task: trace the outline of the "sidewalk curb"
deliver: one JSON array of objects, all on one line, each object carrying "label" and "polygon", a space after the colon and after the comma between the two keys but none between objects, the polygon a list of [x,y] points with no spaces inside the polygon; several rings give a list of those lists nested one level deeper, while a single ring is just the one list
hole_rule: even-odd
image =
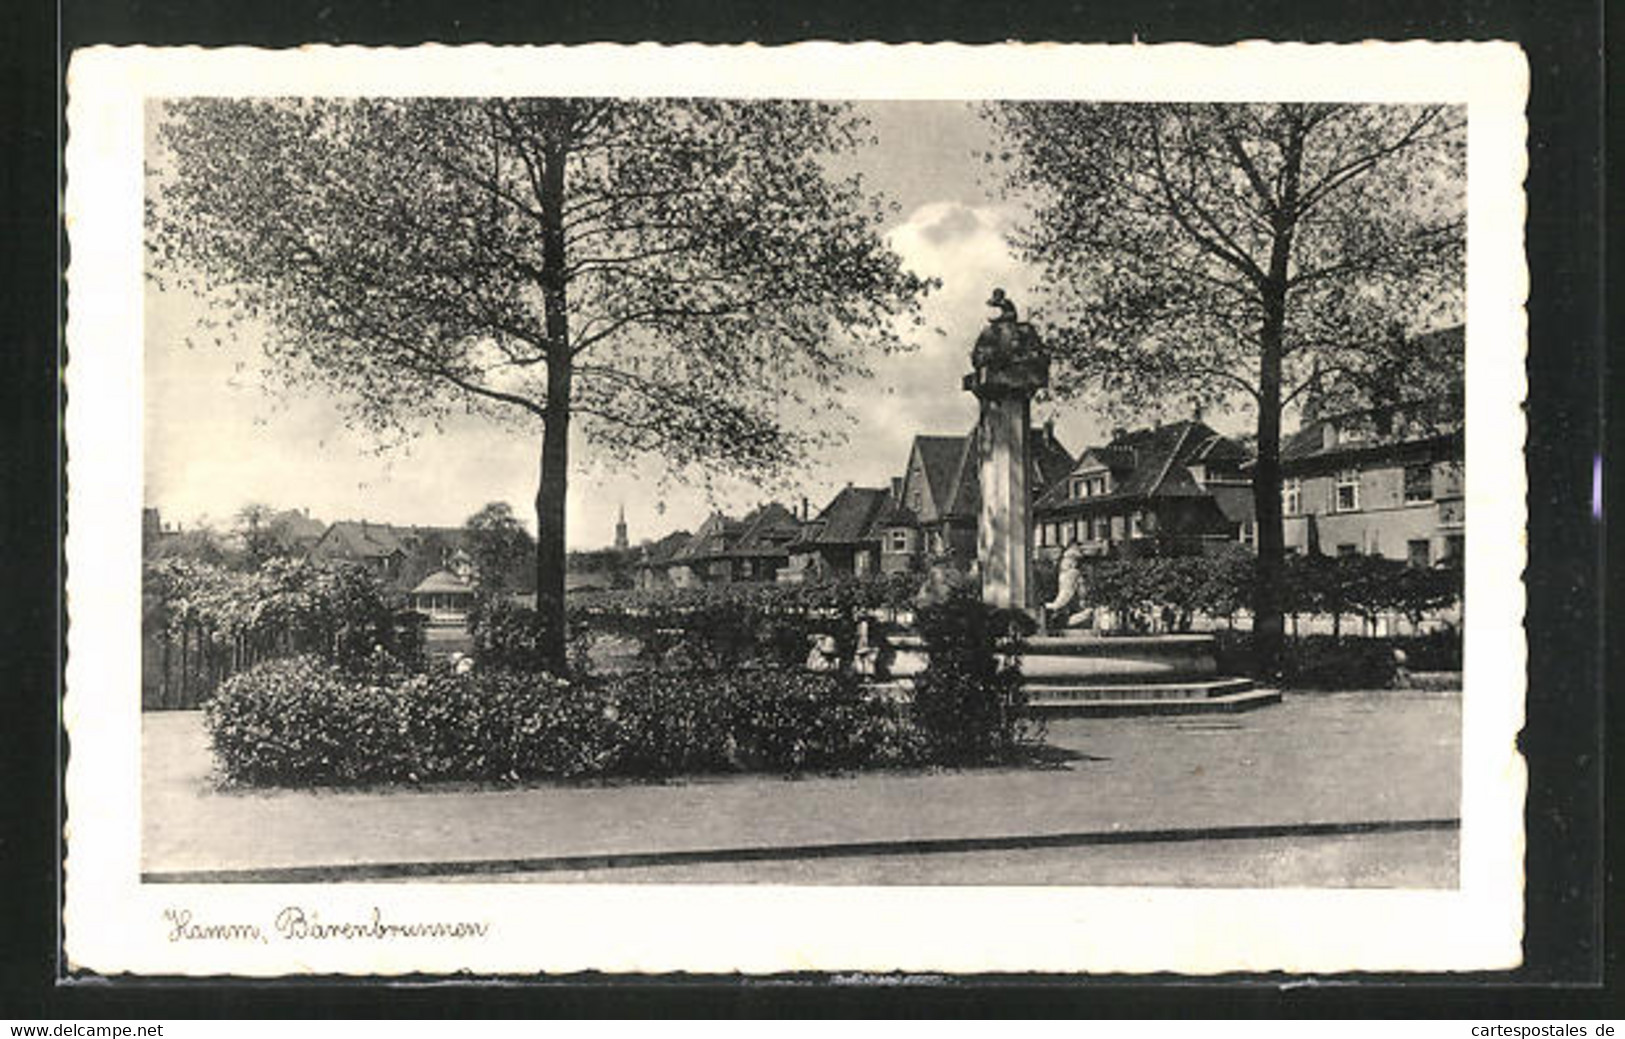
[{"label": "sidewalk curb", "polygon": [[143,871],[141,883],[311,883],[612,869],[677,865],[923,854],[1227,840],[1340,836],[1460,830],[1458,817],[1333,823],[1267,824],[1167,829],[1096,831],[986,837],[935,838],[664,851],[584,854],[500,859],[364,863],[223,870]]}]

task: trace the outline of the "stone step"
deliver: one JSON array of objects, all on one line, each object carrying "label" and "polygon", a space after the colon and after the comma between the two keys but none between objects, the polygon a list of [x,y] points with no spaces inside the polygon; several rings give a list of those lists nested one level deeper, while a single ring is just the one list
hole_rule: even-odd
[{"label": "stone step", "polygon": [[1031,636],[1023,645],[1026,655],[1097,655],[1112,656],[1129,654],[1140,655],[1187,655],[1213,652],[1216,643],[1213,635],[1203,634],[1126,635],[1101,635],[1090,633],[1061,632]]},{"label": "stone step", "polygon": [[1126,700],[1147,699],[1163,700],[1213,698],[1244,692],[1253,688],[1253,682],[1245,677],[1177,682],[1141,683],[1088,683],[1024,682],[1024,689],[1029,701],[1035,703],[1074,700]]},{"label": "stone step", "polygon": [[1220,696],[1164,699],[1052,700],[1028,703],[1028,713],[1041,717],[1092,717],[1163,716],[1211,713],[1237,713],[1281,702],[1281,692],[1271,689],[1250,689],[1245,691]]},{"label": "stone step", "polygon": [[[1124,654],[1181,655],[1214,651],[1215,637],[1207,634],[1179,634],[1140,636],[1098,635],[1090,633],[1063,633],[1032,636],[1023,643],[1026,655],[1099,655],[1112,656]],[[894,648],[924,650],[924,638],[912,632],[895,632],[887,635],[887,640]]]}]

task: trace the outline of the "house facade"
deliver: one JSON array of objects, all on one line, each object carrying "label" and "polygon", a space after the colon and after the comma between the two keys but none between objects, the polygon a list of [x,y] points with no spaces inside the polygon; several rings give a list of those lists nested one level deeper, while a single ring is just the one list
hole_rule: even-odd
[{"label": "house facade", "polygon": [[802,523],[792,510],[778,503],[766,503],[739,520],[716,512],[669,555],[663,563],[651,559],[646,562],[641,580],[650,587],[659,584],[663,572],[665,584],[681,588],[744,582],[773,581],[789,561],[789,546],[800,535]]},{"label": "house facade", "polygon": [[1306,423],[1283,447],[1281,461],[1284,541],[1289,552],[1326,555],[1376,555],[1424,566],[1462,557],[1465,549],[1465,444],[1459,421],[1431,403],[1335,416]]},{"label": "house facade", "polygon": [[816,581],[836,576],[853,575],[862,576],[878,572],[880,568],[880,537],[874,523],[893,497],[891,489],[856,487],[848,484],[818,514],[803,525],[797,538],[789,545],[789,563],[778,575],[778,581],[786,583]]},{"label": "house facade", "polygon": [[371,571],[390,589],[408,596],[428,576],[440,570],[455,570],[467,564],[464,530],[455,527],[399,526],[362,520],[333,522],[307,549],[308,557],[317,561],[361,566]]},{"label": "house facade", "polygon": [[1153,549],[1196,551],[1246,538],[1254,515],[1245,448],[1195,419],[1133,431],[1117,430],[1107,444],[1087,448],[1063,479],[1055,480],[1034,502],[1035,554],[1055,558],[1074,543],[1091,555],[1131,555]]}]

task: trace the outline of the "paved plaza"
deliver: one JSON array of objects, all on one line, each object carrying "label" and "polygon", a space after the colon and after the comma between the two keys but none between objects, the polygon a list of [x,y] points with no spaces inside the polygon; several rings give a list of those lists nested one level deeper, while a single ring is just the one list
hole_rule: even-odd
[{"label": "paved plaza", "polygon": [[388,879],[404,875],[500,879],[813,883],[1151,883],[1177,885],[1454,886],[1460,789],[1460,694],[1455,692],[1399,690],[1291,695],[1280,705],[1233,717],[1058,719],[1047,727],[1055,761],[1040,767],[803,777],[725,776],[656,783],[553,783],[514,787],[395,788],[362,792],[219,790],[199,712],[148,713],[143,720],[143,871],[150,880]]}]

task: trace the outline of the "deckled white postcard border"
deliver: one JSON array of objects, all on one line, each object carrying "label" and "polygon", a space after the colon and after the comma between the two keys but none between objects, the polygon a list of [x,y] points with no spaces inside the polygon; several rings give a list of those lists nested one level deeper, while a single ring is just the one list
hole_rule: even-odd
[{"label": "deckled white postcard border", "polygon": [[[68,730],[65,946],[72,966],[105,974],[492,973],[603,971],[771,972],[821,970],[972,972],[1426,971],[1511,968],[1521,960],[1524,766],[1513,745],[1524,713],[1524,374],[1527,278],[1523,248],[1527,64],[1515,45],[1413,43],[1304,46],[851,45],[516,48],[91,49],[73,55],[68,78],[67,213],[70,247],[66,433],[69,457],[67,726]],[[139,524],[142,470],[142,108],[149,97],[199,95],[495,95],[725,95],[879,99],[1314,100],[1466,103],[1469,107],[1467,495],[1473,530],[1468,545],[1460,889],[1453,891],[514,885],[499,884],[145,885],[140,884]],[[318,906],[323,919],[366,921],[377,906],[391,919],[487,922],[483,937],[404,941],[171,942],[163,911],[181,904],[206,920],[267,922],[285,905]]]}]

